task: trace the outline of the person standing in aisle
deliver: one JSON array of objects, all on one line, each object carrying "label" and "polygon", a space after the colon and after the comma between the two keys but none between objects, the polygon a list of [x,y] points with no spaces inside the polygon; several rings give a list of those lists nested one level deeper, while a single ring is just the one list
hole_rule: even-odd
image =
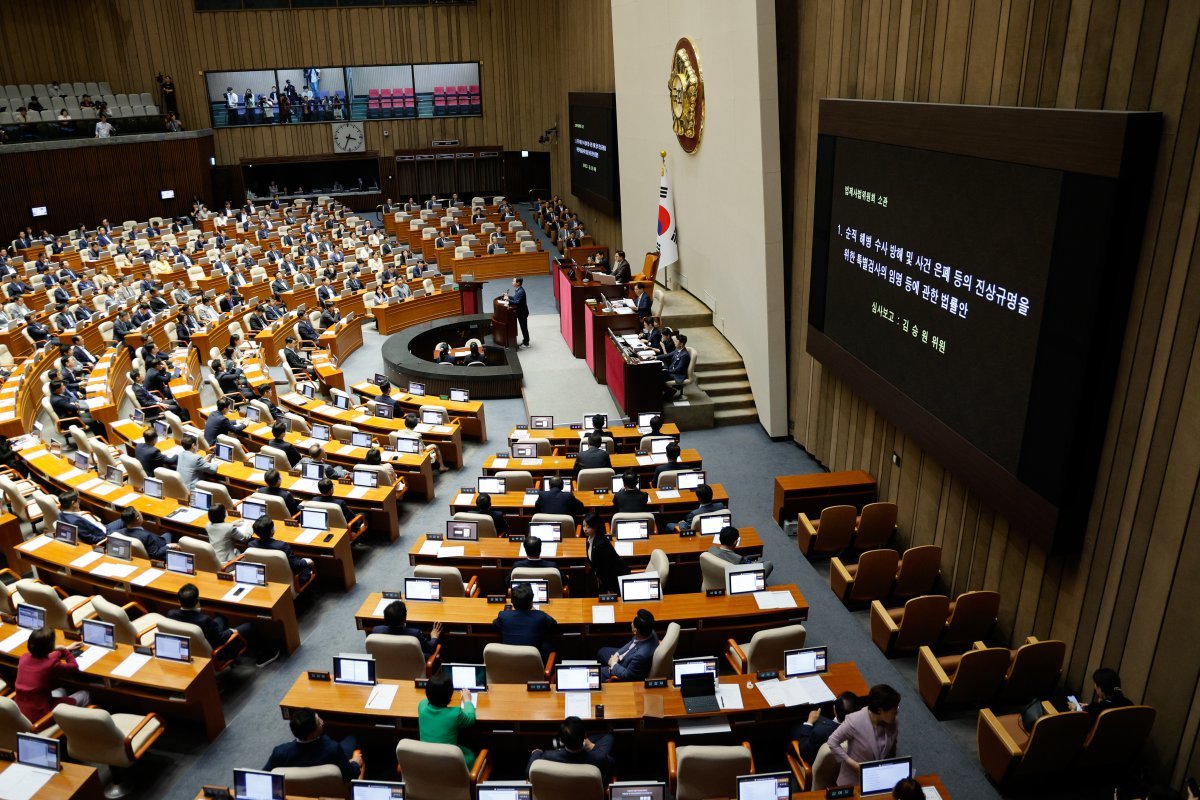
[{"label": "person standing in aisle", "polygon": [[510,305],[515,309],[523,340],[519,346],[530,347],[530,338],[528,324],[529,311],[526,293],[523,287],[523,278],[515,276],[512,280],[513,289],[508,295]]}]

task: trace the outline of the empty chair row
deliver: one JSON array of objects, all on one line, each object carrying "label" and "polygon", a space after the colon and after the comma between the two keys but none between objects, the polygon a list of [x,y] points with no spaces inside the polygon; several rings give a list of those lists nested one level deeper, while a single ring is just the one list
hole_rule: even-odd
[{"label": "empty chair row", "polygon": [[803,513],[798,516],[797,540],[801,553],[807,557],[836,555],[848,549],[869,550],[888,546],[896,531],[897,507],[893,502],[878,502],[865,505],[860,516],[855,507],[850,505],[829,506],[822,510],[818,520],[813,520]]},{"label": "empty chair row", "polygon": [[952,708],[975,708],[989,706],[1011,707],[1049,696],[1058,685],[1066,652],[1066,643],[1059,640],[1040,641],[1035,637],[1028,637],[1023,645],[1017,648],[989,647],[984,642],[975,642],[972,649],[960,655],[936,656],[929,646],[922,646],[918,652],[918,690],[926,705],[936,713]]},{"label": "empty chair row", "polygon": [[856,564],[848,564],[835,556],[830,563],[830,587],[844,604],[858,604],[887,599],[905,600],[932,592],[941,573],[940,563],[941,547],[937,545],[923,545],[907,549],[902,555],[891,549],[869,550],[861,554]]},{"label": "empty chair row", "polygon": [[[112,93],[111,85],[106,81],[98,82],[60,82],[57,94],[81,96],[85,94],[95,96]],[[22,96],[27,97],[34,95],[41,97],[51,96],[55,94],[51,83],[24,84],[5,84],[3,90],[9,96]]]},{"label": "empty chair row", "polygon": [[992,631],[998,619],[1000,596],[996,591],[967,591],[953,601],[946,595],[927,595],[909,599],[902,608],[888,609],[879,601],[872,601],[870,617],[872,641],[887,656],[911,652],[925,645],[934,648],[953,649],[986,639]]}]

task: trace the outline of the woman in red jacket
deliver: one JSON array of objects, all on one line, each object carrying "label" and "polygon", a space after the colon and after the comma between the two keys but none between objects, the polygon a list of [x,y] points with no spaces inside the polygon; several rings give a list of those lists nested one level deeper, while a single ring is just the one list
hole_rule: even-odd
[{"label": "woman in red jacket", "polygon": [[27,642],[27,652],[20,657],[16,676],[14,700],[27,719],[34,723],[50,712],[53,706],[65,701],[78,706],[86,706],[90,698],[88,692],[82,690],[71,693],[57,685],[63,677],[78,673],[79,669],[74,654],[68,649],[55,646],[55,633],[53,629],[44,627],[32,633]]}]

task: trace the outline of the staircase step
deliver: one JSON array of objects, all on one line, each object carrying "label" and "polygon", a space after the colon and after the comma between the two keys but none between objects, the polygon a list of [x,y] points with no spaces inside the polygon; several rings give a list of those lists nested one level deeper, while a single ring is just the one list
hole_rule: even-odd
[{"label": "staircase step", "polygon": [[755,408],[753,396],[748,394],[743,395],[737,395],[721,396],[712,398],[715,406],[720,409],[747,408]]},{"label": "staircase step", "polygon": [[740,367],[736,368],[729,368],[705,370],[698,363],[696,371],[697,376],[705,381],[719,382],[724,381],[748,381],[748,375],[745,369]]},{"label": "staircase step", "polygon": [[739,370],[744,372],[744,363],[740,360],[729,359],[721,360],[708,360],[702,352],[696,366],[696,372],[703,373],[730,370]]},{"label": "staircase step", "polygon": [[747,409],[726,409],[717,407],[714,412],[713,419],[714,425],[719,426],[754,423],[758,421],[757,413],[753,408]]},{"label": "staircase step", "polygon": [[711,396],[715,399],[725,396],[751,394],[751,387],[748,381],[744,380],[732,381],[719,381],[711,382],[706,379],[700,381],[700,388],[707,394]]}]

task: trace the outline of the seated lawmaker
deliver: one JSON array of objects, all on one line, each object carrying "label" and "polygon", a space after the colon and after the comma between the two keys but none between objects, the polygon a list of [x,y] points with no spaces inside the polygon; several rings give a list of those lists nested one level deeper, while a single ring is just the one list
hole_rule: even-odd
[{"label": "seated lawmaker", "polygon": [[638,488],[638,478],[635,472],[629,471],[622,476],[622,489],[613,494],[613,507],[616,513],[633,513],[646,511],[649,500],[649,495]]},{"label": "seated lawmaker", "polygon": [[585,551],[589,567],[596,580],[599,593],[616,592],[619,587],[619,578],[630,573],[629,567],[624,563],[606,534],[603,521],[597,513],[593,513],[584,519],[582,529],[587,542]]},{"label": "seated lawmaker", "polygon": [[577,473],[583,469],[602,468],[612,468],[610,455],[603,447],[603,437],[598,433],[594,431],[587,436],[587,449],[582,449],[574,461],[574,468]]},{"label": "seated lawmaker", "polygon": [[686,347],[687,339],[686,335],[676,332],[673,337],[675,347],[670,354],[663,357],[664,393],[664,399],[673,399],[683,395],[683,385],[687,378],[690,362],[690,354]]},{"label": "seated lawmaker", "polygon": [[474,725],[476,717],[470,689],[462,689],[460,706],[454,708],[449,705],[454,691],[449,670],[440,670],[431,676],[426,685],[426,697],[418,703],[419,741],[455,745],[462,751],[468,772],[474,765],[477,756],[472,750],[458,743],[458,730]]},{"label": "seated lawmaker", "polygon": [[290,516],[295,516],[300,510],[300,503],[291,492],[281,487],[281,476],[277,469],[272,468],[266,471],[263,476],[266,486],[260,493],[270,496],[279,497],[284,503]]},{"label": "seated lawmaker", "polygon": [[650,671],[653,654],[660,642],[653,628],[655,621],[652,613],[645,609],[639,609],[631,623],[633,638],[620,648],[606,647],[600,648],[597,658],[601,663],[601,680],[640,681],[646,679]]},{"label": "seated lawmaker", "polygon": [[135,446],[135,457],[142,467],[148,477],[153,477],[155,469],[161,467],[172,470],[177,468],[177,457],[167,457],[157,448],[158,433],[152,425],[143,432],[143,441]]},{"label": "seated lawmaker", "polygon": [[339,743],[324,733],[324,722],[318,714],[306,707],[291,711],[289,725],[295,740],[275,747],[263,769],[269,771],[276,768],[333,765],[338,767],[346,781],[358,778],[363,768],[363,757],[353,736],[346,736]]},{"label": "seated lawmaker", "polygon": [[[719,542],[710,547],[707,552],[733,565],[744,565],[750,563],[744,556],[735,551],[740,538],[737,528],[730,526],[725,526],[718,535]],[[765,569],[765,578],[769,578],[773,569],[773,563],[762,560],[762,565]]]},{"label": "seated lawmaker", "polygon": [[431,656],[436,650],[444,625],[439,621],[433,623],[431,633],[427,634],[420,628],[408,625],[407,620],[407,607],[403,600],[393,600],[384,610],[384,624],[375,626],[371,629],[370,634],[378,634],[400,636],[410,636],[417,639],[425,656]]},{"label": "seated lawmaker", "polygon": [[227,415],[233,405],[233,401],[226,397],[222,397],[217,400],[215,412],[206,420],[204,432],[206,441],[215,447],[218,435],[234,435],[244,429],[244,425],[230,420]]},{"label": "seated lawmaker", "polygon": [[526,777],[534,762],[541,759],[557,763],[572,764],[589,764],[600,770],[603,785],[608,785],[616,769],[616,761],[611,755],[613,736],[609,733],[600,733],[586,736],[583,723],[577,716],[566,717],[560,727],[560,735],[557,742],[558,746],[550,750],[535,749],[532,753],[526,768]]},{"label": "seated lawmaker", "polygon": [[692,530],[696,516],[725,509],[725,503],[720,501],[713,501],[713,489],[707,484],[698,485],[695,491],[699,506],[686,514],[683,520],[678,523],[672,523],[668,525],[668,531],[672,532]]},{"label": "seated lawmaker", "polygon": [[76,527],[79,541],[93,546],[107,537],[107,531],[104,524],[92,514],[81,510],[78,492],[72,488],[59,495],[60,520]]},{"label": "seated lawmaker", "polygon": [[543,541],[533,536],[527,536],[524,543],[525,557],[521,558],[514,562],[513,569],[523,568],[546,569],[558,569],[557,564],[553,561],[541,558]]},{"label": "seated lawmaker", "polygon": [[169,610],[167,616],[171,619],[197,626],[201,631],[209,644],[214,650],[224,646],[235,633],[243,640],[245,646],[251,648],[255,653],[255,664],[260,668],[267,666],[277,660],[280,654],[279,648],[264,646],[257,635],[253,622],[245,622],[233,628],[229,627],[225,619],[218,615],[211,616],[199,610],[199,591],[195,584],[189,582],[182,586],[177,593],[179,608]]},{"label": "seated lawmaker", "polygon": [[533,590],[530,585],[524,583],[514,586],[511,592],[512,610],[502,610],[492,624],[499,636],[502,644],[537,647],[545,663],[553,651],[553,640],[557,637],[558,625],[555,619],[542,610],[533,608]]},{"label": "seated lawmaker", "polygon": [[685,465],[681,464],[679,460],[681,455],[681,447],[678,442],[673,442],[667,445],[665,453],[667,462],[657,467],[655,471],[654,482],[656,487],[661,475],[666,472],[679,471],[686,469]]},{"label": "seated lawmaker", "polygon": [[568,515],[577,518],[585,512],[583,503],[570,492],[564,490],[562,477],[555,476],[550,478],[548,484],[549,488],[539,492],[533,509],[533,513]]},{"label": "seated lawmaker", "polygon": [[477,493],[475,504],[475,513],[490,517],[493,521],[495,531],[497,536],[505,536],[508,531],[507,521],[504,513],[493,508],[491,495],[486,493]]},{"label": "seated lawmaker", "polygon": [[248,546],[263,549],[278,550],[286,556],[292,573],[303,583],[307,582],[312,574],[314,563],[311,559],[298,557],[293,554],[290,546],[274,538],[274,521],[267,516],[263,516],[254,521],[252,528],[255,537],[249,541]]}]

